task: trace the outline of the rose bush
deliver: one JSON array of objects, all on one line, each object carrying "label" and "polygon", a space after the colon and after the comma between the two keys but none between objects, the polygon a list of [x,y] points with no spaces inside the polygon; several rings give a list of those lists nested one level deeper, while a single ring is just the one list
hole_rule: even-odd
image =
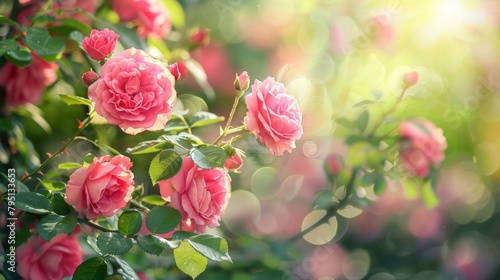
[{"label": "rose bush", "polygon": [[162,198],[169,202],[169,206],[179,210],[183,221],[187,223],[192,223],[198,232],[205,232],[207,227],[218,227],[220,217],[224,212],[230,197],[230,185],[231,179],[226,171],[220,168],[207,170],[203,169],[194,164],[192,158],[186,157],[183,161],[181,170],[174,177],[159,182],[160,190]]},{"label": "rose bush", "polygon": [[257,79],[252,86],[252,92],[245,98],[248,109],[244,121],[247,127],[269,150],[273,155],[278,156],[282,155],[286,151],[291,151],[295,146],[295,141],[301,138],[303,132],[302,123],[302,114],[299,109],[296,99],[292,96],[287,94],[284,85],[275,81],[273,78],[269,77],[262,82]]},{"label": "rose bush", "polygon": [[442,129],[438,128],[431,122],[421,119],[410,119],[402,123],[399,128],[401,136],[403,140],[401,147],[401,159],[404,167],[411,173],[424,178],[429,174],[431,166],[438,167],[445,157],[444,152],[447,146],[446,139],[444,138]]},{"label": "rose bush", "polygon": [[69,236],[65,234],[59,234],[48,243],[39,236],[33,236],[26,242],[17,248],[18,269],[19,275],[25,279],[50,280],[58,280],[73,275],[77,267],[82,261],[83,250],[81,248],[77,235],[73,235]]},{"label": "rose bush", "polygon": [[132,164],[129,158],[124,156],[116,156],[112,158],[106,155],[101,157],[96,157],[89,166],[77,169],[70,177],[67,186],[65,199],[68,204],[73,205],[79,213],[91,220],[101,216],[109,217],[113,215],[127,204],[134,189],[134,175],[130,170]]},{"label": "rose bush", "polygon": [[88,94],[90,99],[95,105],[96,112],[107,120],[110,124],[117,125],[126,133],[134,135],[147,130],[154,131],[164,128],[172,113],[172,107],[176,99],[175,81],[173,76],[163,63],[153,58],[141,50],[131,48],[115,55],[103,65],[99,79],[89,87]]}]

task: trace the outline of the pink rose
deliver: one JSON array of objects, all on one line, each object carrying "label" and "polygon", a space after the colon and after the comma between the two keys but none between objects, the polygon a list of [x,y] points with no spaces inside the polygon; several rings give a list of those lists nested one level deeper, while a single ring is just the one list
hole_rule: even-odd
[{"label": "pink rose", "polygon": [[85,37],[82,42],[82,47],[91,58],[97,61],[104,59],[114,51],[119,35],[113,31],[106,28],[103,30],[99,30],[93,29],[91,32],[90,37]]},{"label": "pink rose", "polygon": [[58,68],[57,63],[47,62],[38,57],[35,53],[32,53],[33,58],[33,62],[28,66],[21,68],[7,62],[0,71],[0,86],[4,87],[6,91],[6,101],[9,106],[18,106],[27,103],[37,103],[45,89],[49,85],[55,82],[57,78],[56,72]]},{"label": "pink rose", "polygon": [[275,81],[273,78],[269,77],[262,82],[257,79],[252,86],[252,92],[245,98],[248,109],[244,121],[247,127],[269,150],[273,155],[278,156],[282,155],[286,149],[289,153],[295,146],[295,141],[299,139],[303,135],[302,120],[302,115],[299,109],[296,99],[292,96],[287,94],[284,85]]},{"label": "pink rose", "polygon": [[166,37],[169,33],[171,29],[170,18],[170,14],[164,5],[158,0],[113,0],[112,3],[113,10],[118,13],[121,21],[129,21],[137,24],[137,32],[140,37],[145,38],[148,36],[152,36],[162,38]]},{"label": "pink rose", "polygon": [[74,205],[76,209],[81,215],[85,215],[89,220],[94,220],[98,217],[103,216],[109,217],[114,215],[117,211],[126,206],[134,189],[134,175],[130,170],[132,164],[129,158],[121,155],[111,158],[107,155],[100,157],[96,157],[89,166],[79,168],[71,175],[67,184],[66,195],[65,201],[70,205]]},{"label": "pink rose", "polygon": [[178,210],[181,214],[183,221],[194,224],[197,231],[201,232],[205,232],[207,226],[212,228],[219,226],[220,217],[225,211],[230,195],[230,185],[231,179],[227,172],[223,169],[214,169],[208,170],[202,169],[195,165],[191,158],[184,158],[181,170],[172,178],[159,182],[161,196],[167,201],[170,201],[169,206]]},{"label": "pink rose", "polygon": [[79,242],[76,235],[69,236],[65,234],[60,234],[52,239],[50,243],[37,236],[32,236],[29,240],[18,247],[16,251],[16,255],[18,264],[17,270],[20,276],[24,279],[49,280],[57,280],[73,275],[77,267],[82,261],[82,255],[83,251],[80,247]]},{"label": "pink rose", "polygon": [[134,135],[146,130],[154,131],[163,129],[171,116],[173,105],[176,99],[176,92],[174,88],[174,77],[162,62],[153,58],[143,51],[131,48],[113,56],[104,64],[101,70],[101,77],[89,87],[88,92],[89,97],[94,104],[96,112],[107,120],[110,124],[117,125],[126,133]]},{"label": "pink rose", "polygon": [[403,165],[413,174],[424,178],[429,174],[430,166],[438,167],[445,157],[444,152],[447,146],[446,140],[441,129],[436,127],[434,124],[428,121],[420,119],[411,119],[404,122],[400,125],[400,132],[403,139],[402,146],[401,157]]}]

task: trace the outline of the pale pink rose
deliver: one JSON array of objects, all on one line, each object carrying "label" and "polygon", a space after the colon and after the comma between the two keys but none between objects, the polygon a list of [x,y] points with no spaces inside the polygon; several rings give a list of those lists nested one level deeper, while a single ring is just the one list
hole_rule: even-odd
[{"label": "pale pink rose", "polygon": [[160,0],[112,0],[112,9],[117,12],[122,22],[132,22],[137,24],[137,32],[140,37],[145,38],[148,36],[152,36],[162,38],[166,37],[169,33],[171,29],[170,18],[169,12]]},{"label": "pale pink rose", "polygon": [[163,62],[153,58],[143,51],[132,48],[115,55],[105,62],[101,70],[101,77],[89,87],[88,92],[89,97],[94,104],[96,112],[107,120],[110,124],[117,125],[126,133],[134,135],[146,130],[154,131],[163,129],[171,117],[172,107],[176,99],[176,92],[174,88],[174,78]]},{"label": "pale pink rose", "polygon": [[69,204],[75,206],[76,211],[92,220],[102,216],[109,217],[114,215],[117,211],[126,206],[134,189],[134,175],[130,170],[132,164],[129,158],[124,156],[119,155],[112,158],[107,155],[100,157],[95,157],[92,163],[88,166],[79,168],[71,175],[67,184],[66,195],[65,201]]},{"label": "pale pink rose", "polygon": [[65,18],[72,18],[82,22],[86,24],[90,25],[91,21],[91,18],[85,15],[85,13],[94,14],[97,8],[98,0],[64,0],[62,1],[55,1],[54,5],[54,9],[63,11],[60,13],[55,13],[54,15],[57,20],[61,20]]},{"label": "pale pink rose", "polygon": [[257,79],[252,86],[252,92],[245,98],[248,109],[244,121],[249,131],[255,134],[258,139],[266,146],[273,155],[278,156],[282,155],[285,150],[290,152],[295,146],[295,141],[299,139],[303,135],[302,120],[302,114],[299,109],[296,99],[292,96],[287,94],[284,85],[275,81],[273,78],[269,77],[262,82]]},{"label": "pale pink rose", "polygon": [[202,169],[195,165],[191,158],[184,158],[181,170],[172,178],[159,182],[161,196],[166,200],[170,202],[169,206],[178,210],[181,214],[183,221],[192,223],[198,232],[205,232],[207,226],[212,228],[219,226],[220,216],[225,212],[230,195],[230,187],[231,179],[226,170],[217,168],[208,170]]},{"label": "pale pink rose", "polygon": [[38,57],[35,53],[32,53],[33,58],[33,62],[28,66],[21,68],[7,62],[0,71],[0,86],[4,87],[6,91],[6,101],[9,106],[17,106],[29,103],[37,103],[41,97],[42,94],[47,86],[55,82],[57,78],[56,72],[58,68],[57,63],[47,62]]},{"label": "pale pink rose", "polygon": [[113,31],[106,28],[102,30],[93,29],[90,34],[90,37],[85,37],[82,42],[82,47],[91,58],[95,60],[99,61],[105,58],[113,52],[115,48],[119,35]]},{"label": "pale pink rose", "polygon": [[404,122],[400,125],[400,133],[403,140],[401,148],[401,159],[404,166],[413,174],[424,178],[429,174],[431,166],[438,167],[440,163],[445,159],[444,150],[446,149],[447,145],[442,129],[438,128],[432,123],[428,121],[420,119],[411,119]]},{"label": "pale pink rose", "polygon": [[237,75],[235,80],[233,84],[234,84],[236,90],[240,91],[244,91],[248,89],[250,81],[249,80],[249,76],[246,70],[239,75]]},{"label": "pale pink rose", "polygon": [[52,239],[50,243],[37,236],[32,236],[29,240],[18,247],[16,251],[16,258],[18,264],[17,269],[18,273],[23,279],[44,280],[60,280],[67,276],[73,275],[77,267],[82,261],[82,255],[83,251],[80,247],[78,239],[76,235],[69,236],[65,234],[60,234]]}]

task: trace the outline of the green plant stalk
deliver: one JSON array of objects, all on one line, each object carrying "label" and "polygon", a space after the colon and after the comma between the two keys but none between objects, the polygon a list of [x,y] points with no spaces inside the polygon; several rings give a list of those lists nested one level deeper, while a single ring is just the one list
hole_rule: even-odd
[{"label": "green plant stalk", "polygon": [[90,123],[93,117],[94,113],[95,112],[91,112],[87,118],[86,118],[82,124],[69,140],[65,142],[63,146],[48,158],[36,169],[27,175],[23,176],[20,180],[22,182],[32,177],[39,172],[46,166],[55,158],[57,157],[64,152],[65,152],[68,147],[75,141],[77,137]]},{"label": "green plant stalk", "polygon": [[321,225],[328,222],[329,220],[337,214],[338,210],[342,208],[349,202],[349,198],[353,190],[355,180],[358,172],[358,168],[354,168],[349,181],[346,187],[346,191],[345,196],[342,200],[340,200],[338,204],[330,206],[326,211],[326,214],[319,220],[315,223],[299,233],[285,241],[285,244],[290,244],[302,238],[307,234],[315,229]]},{"label": "green plant stalk", "polygon": [[385,118],[396,110],[397,106],[401,103],[406,92],[406,90],[410,87],[405,87],[399,97],[390,109],[383,114],[379,120],[374,126],[371,133],[368,136],[369,141],[375,134],[377,130],[382,124]]},{"label": "green plant stalk", "polygon": [[112,230],[101,226],[97,224],[95,224],[86,219],[82,218],[78,218],[77,221],[81,223],[86,224],[96,229],[100,230],[104,232],[120,232],[117,230]]},{"label": "green plant stalk", "polygon": [[233,119],[238,103],[241,96],[238,96],[238,94],[235,98],[228,120],[223,131],[219,136],[218,138],[214,140],[213,145],[216,145],[223,137],[227,135],[229,128],[230,125]]}]

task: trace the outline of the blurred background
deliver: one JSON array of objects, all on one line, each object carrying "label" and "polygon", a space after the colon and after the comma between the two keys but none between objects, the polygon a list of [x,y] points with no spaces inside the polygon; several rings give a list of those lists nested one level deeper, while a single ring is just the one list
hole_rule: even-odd
[{"label": "blurred background", "polygon": [[[303,113],[304,134],[293,153],[276,158],[250,136],[235,145],[248,152],[240,174],[233,174],[232,196],[218,233],[227,237],[234,264],[212,266],[198,279],[372,279],[500,279],[499,215],[500,149],[500,2],[496,0],[389,0],[385,1],[371,0],[218,0],[208,1],[184,0],[185,26],[170,33],[167,43],[176,45],[187,31],[201,26],[209,31],[210,43],[192,52],[191,57],[201,65],[213,90],[200,86],[187,71],[176,88],[181,93],[178,108],[202,109],[227,116],[234,97],[234,74],[247,70],[252,80],[272,76],[285,84],[289,93],[296,97]],[[407,91],[411,97],[394,115],[395,126],[399,120],[416,117],[429,119],[443,129],[448,145],[437,188],[440,205],[427,209],[416,194],[398,180],[388,180],[386,191],[378,197],[371,193],[366,194],[371,202],[367,207],[346,209],[339,217],[295,242],[295,246],[277,247],[272,245],[298,233],[306,222],[322,214],[312,210],[312,202],[317,191],[329,185],[322,166],[327,155],[334,152],[344,156],[347,152],[344,140],[349,133],[334,120],[342,117],[355,118],[361,110],[369,110],[372,117],[369,126],[394,103],[400,93],[402,75],[415,69],[419,74],[419,81]],[[38,152],[56,150],[73,132],[75,118],[83,119],[85,112],[73,108],[67,118],[60,118],[58,110],[67,110],[66,105],[48,94],[39,105],[52,129],[50,135],[34,122],[27,122],[28,135]],[[96,126],[88,135],[121,151],[139,142],[111,126]],[[181,276],[175,271],[164,271],[172,260],[136,256],[130,257],[138,270],[155,265],[146,273],[150,277],[176,279]],[[150,184],[145,167],[152,158],[142,156],[133,159],[137,182],[143,182],[149,193],[158,192]],[[81,156],[93,151],[91,143],[79,142],[72,149],[69,156]],[[216,139],[212,128],[194,131],[205,139]],[[72,90],[68,84],[58,83],[50,89],[54,93]],[[363,100],[382,101],[364,108],[352,106]],[[241,105],[233,124],[240,124],[246,109]],[[85,87],[74,86],[77,94],[84,94]],[[150,140],[152,134],[141,136]]]}]

